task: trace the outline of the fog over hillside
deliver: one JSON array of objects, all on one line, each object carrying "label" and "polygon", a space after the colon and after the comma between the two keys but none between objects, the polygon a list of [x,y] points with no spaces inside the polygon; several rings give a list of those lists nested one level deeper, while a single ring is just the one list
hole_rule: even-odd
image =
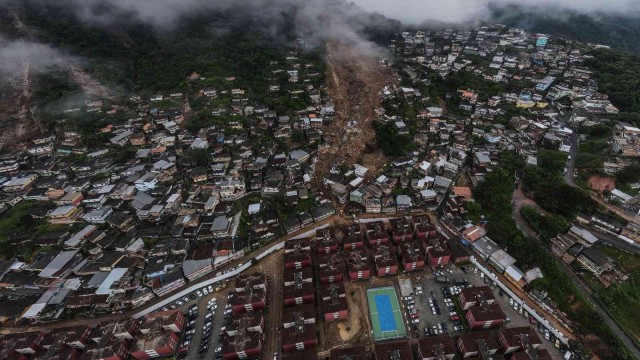
[{"label": "fog over hillside", "polygon": [[640,0],[634,0],[539,0],[534,2],[519,0],[395,0],[353,0],[353,2],[368,11],[378,12],[388,17],[412,24],[420,24],[433,21],[451,23],[463,23],[489,19],[492,14],[492,10],[500,7],[516,5],[534,11],[539,11],[548,15],[559,14],[558,10],[568,10],[586,14],[596,14],[601,13],[640,17]]}]

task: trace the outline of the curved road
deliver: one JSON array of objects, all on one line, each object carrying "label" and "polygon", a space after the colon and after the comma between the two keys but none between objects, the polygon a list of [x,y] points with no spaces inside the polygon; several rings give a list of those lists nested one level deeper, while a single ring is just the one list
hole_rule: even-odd
[{"label": "curved road", "polygon": [[[581,293],[586,297],[592,307],[625,345],[634,355],[636,358],[640,359],[640,350],[630,338],[607,313],[596,299],[592,291],[572,270],[568,265],[554,256],[559,264],[564,273],[573,279]],[[542,212],[547,213],[543,209],[532,200],[525,197],[522,193],[520,182],[513,193],[513,216],[519,228],[528,236],[532,238],[537,238],[538,234],[525,220],[522,216],[521,211],[523,207],[529,206],[533,207]],[[578,136],[574,131],[571,142],[572,146],[570,151],[571,159],[567,159],[567,170],[564,176],[565,182],[572,187],[576,187],[574,174],[575,164],[575,159],[577,155],[578,146],[577,141]]]}]

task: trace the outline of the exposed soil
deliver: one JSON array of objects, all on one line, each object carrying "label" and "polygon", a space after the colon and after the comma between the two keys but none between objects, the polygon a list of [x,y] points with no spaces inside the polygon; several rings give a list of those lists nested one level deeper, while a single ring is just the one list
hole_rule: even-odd
[{"label": "exposed soil", "polygon": [[589,177],[588,183],[590,188],[597,191],[601,195],[605,190],[610,191],[614,189],[616,184],[615,182],[615,178],[611,177],[603,177],[596,175]]},{"label": "exposed soil", "polygon": [[333,40],[327,46],[328,92],[334,103],[336,111],[332,125],[324,130],[324,138],[327,144],[320,149],[316,169],[316,181],[320,181],[334,165],[342,163],[350,163],[362,162],[364,166],[376,168],[383,165],[386,160],[379,150],[370,151],[365,154],[367,148],[376,150],[375,141],[375,136],[372,123],[376,116],[374,109],[380,107],[381,101],[380,92],[385,85],[393,81],[391,71],[380,64],[376,56]]},{"label": "exposed soil", "polygon": [[349,316],[345,321],[322,322],[321,332],[323,336],[322,349],[327,350],[345,345],[353,345],[357,344],[364,345],[372,344],[369,328],[366,322],[367,316],[365,306],[366,302],[365,295],[362,285],[346,282],[346,294],[349,310]]}]

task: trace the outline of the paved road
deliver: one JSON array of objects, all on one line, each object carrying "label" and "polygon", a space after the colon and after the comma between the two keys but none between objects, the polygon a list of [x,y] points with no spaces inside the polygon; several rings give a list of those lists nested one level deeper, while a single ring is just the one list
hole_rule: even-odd
[{"label": "paved road", "polygon": [[575,168],[575,163],[578,153],[578,136],[577,131],[574,130],[570,140],[571,140],[571,148],[569,154],[570,158],[568,158],[566,166],[567,171],[565,172],[564,177],[566,183],[573,187],[577,187],[575,180],[574,172]]},{"label": "paved road", "polygon": [[282,287],[283,281],[282,275],[283,271],[282,255],[284,251],[279,251],[269,256],[268,262],[261,266],[261,270],[270,275],[270,295],[268,307],[269,311],[267,315],[265,332],[267,337],[266,342],[266,351],[263,352],[263,359],[268,360],[272,359],[274,354],[279,352],[281,340],[281,322],[283,307]]}]

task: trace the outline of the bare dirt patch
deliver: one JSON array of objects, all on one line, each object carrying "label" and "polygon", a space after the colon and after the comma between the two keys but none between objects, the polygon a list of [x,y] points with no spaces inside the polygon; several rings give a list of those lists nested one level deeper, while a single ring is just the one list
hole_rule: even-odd
[{"label": "bare dirt patch", "polygon": [[370,327],[367,321],[368,317],[366,303],[366,297],[363,285],[355,283],[346,283],[346,293],[349,310],[349,315],[347,319],[343,321],[322,322],[321,331],[321,335],[325,339],[321,340],[322,350],[328,350],[346,345],[353,345],[358,344],[366,346],[372,344],[372,340],[370,336]]},{"label": "bare dirt patch", "polygon": [[589,188],[598,191],[599,194],[602,194],[605,190],[610,191],[614,189],[616,185],[615,178],[611,177],[605,177],[594,175],[588,179]]}]

